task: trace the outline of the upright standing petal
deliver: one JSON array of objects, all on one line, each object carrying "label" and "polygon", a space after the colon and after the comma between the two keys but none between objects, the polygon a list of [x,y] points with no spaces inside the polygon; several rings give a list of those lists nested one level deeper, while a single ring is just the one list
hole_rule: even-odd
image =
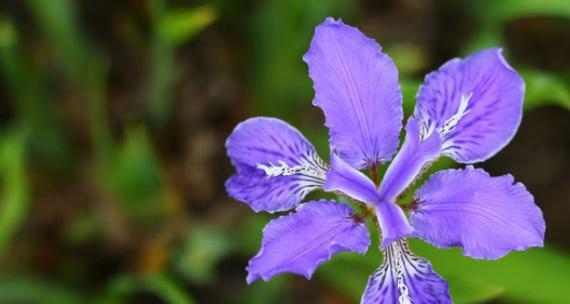
[{"label": "upright standing petal", "polygon": [[256,211],[266,211],[271,212],[287,210],[295,207],[309,192],[322,186],[325,180],[326,165],[318,156],[314,148],[300,132],[285,122],[274,118],[257,117],[246,120],[237,126],[226,142],[227,152],[238,172],[226,182],[226,188],[230,196],[246,203]]},{"label": "upright standing petal", "polygon": [[370,243],[369,234],[365,223],[358,221],[353,215],[349,206],[330,201],[307,202],[298,207],[295,214],[281,217],[272,221],[265,227],[264,231],[262,248],[256,256],[251,259],[247,268],[248,274],[247,280],[249,284],[260,278],[266,281],[278,274],[286,272],[300,274],[309,279],[320,264],[330,259],[334,254],[345,251],[352,251],[364,254],[367,250]]},{"label": "upright standing petal", "polygon": [[475,169],[470,166],[465,169],[457,170],[444,170],[433,175],[417,192],[417,205],[413,207],[410,217],[412,225],[416,230],[417,236],[437,246],[445,248],[455,246],[461,246],[465,255],[475,258],[488,259],[498,259],[513,250],[524,250],[530,247],[542,247],[545,230],[545,224],[541,211],[535,204],[532,196],[521,183],[515,183],[511,175],[492,177],[482,169]]},{"label": "upright standing petal", "polygon": [[434,272],[431,265],[428,261],[413,254],[409,249],[406,241],[403,239],[395,242],[387,248],[383,250],[384,258],[383,264],[370,277],[361,300],[361,304],[391,304],[398,303],[402,304],[445,303],[452,303],[449,293],[447,282]]},{"label": "upright standing petal", "polygon": [[330,145],[348,163],[355,168],[360,169],[389,160],[397,149],[403,116],[401,91],[398,82],[397,70],[392,60],[385,54],[381,52],[381,48],[374,40],[367,37],[357,29],[328,17],[324,22],[317,27],[309,49],[303,58],[309,67],[309,74],[314,83],[315,96],[313,103],[324,111],[327,126],[330,131]]},{"label": "upright standing petal", "polygon": [[424,167],[430,162],[434,160],[439,156],[441,148],[441,143],[439,134],[435,133],[431,134],[427,139],[420,138],[420,131],[418,123],[414,118],[409,118],[406,128],[406,137],[402,147],[387,170],[380,188],[380,195],[383,200],[393,201],[398,196],[408,187],[419,174]]},{"label": "upright standing petal", "polygon": [[506,145],[514,135],[522,118],[522,105],[524,93],[524,81],[514,69],[510,67],[502,55],[500,49],[489,49],[475,53],[463,60],[455,59],[444,64],[439,70],[428,75],[424,84],[419,91],[414,116],[421,124],[422,134],[424,138],[432,132],[439,132],[443,139],[442,153],[461,163],[473,163],[483,161],[492,156]]}]

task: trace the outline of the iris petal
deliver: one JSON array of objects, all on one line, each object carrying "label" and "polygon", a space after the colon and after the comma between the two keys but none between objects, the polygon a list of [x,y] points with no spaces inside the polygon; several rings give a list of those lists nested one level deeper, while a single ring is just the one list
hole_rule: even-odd
[{"label": "iris petal", "polygon": [[273,212],[293,209],[311,191],[321,187],[325,180],[326,165],[318,156],[314,148],[300,132],[285,122],[276,118],[256,117],[247,120],[239,124],[228,138],[226,142],[227,151],[232,163],[237,168],[237,173],[228,180],[225,185],[230,196],[246,203],[256,211],[264,211]]},{"label": "iris petal", "polygon": [[494,155],[508,143],[514,135],[520,123],[522,116],[522,105],[524,93],[524,81],[516,71],[508,65],[500,49],[488,49],[473,54],[462,60],[454,59],[446,63],[438,70],[428,75],[424,84],[419,90],[414,116],[421,124],[423,137],[432,132],[439,132],[443,139],[442,153],[461,163],[473,163],[483,161]]},{"label": "iris petal", "polygon": [[330,146],[348,163],[357,170],[389,160],[397,149],[403,116],[401,91],[399,86],[397,69],[390,57],[381,52],[381,47],[373,40],[367,37],[356,28],[345,24],[341,21],[328,18],[317,27],[309,49],[303,58],[309,67],[309,74],[314,83],[315,97],[312,103],[321,108],[325,114],[326,124],[330,131]]},{"label": "iris petal", "polygon": [[312,201],[298,207],[296,213],[278,218],[270,222],[264,229],[262,247],[258,254],[250,260],[247,270],[249,274],[246,281],[250,284],[261,277],[265,281],[278,274],[288,272],[303,275],[309,279],[320,264],[330,259],[334,254],[345,251],[351,251],[363,254],[367,251],[370,241],[369,233],[365,224],[355,219],[349,206],[330,201]]},{"label": "iris petal", "polygon": [[420,131],[418,122],[413,118],[409,118],[406,128],[406,137],[403,145],[396,157],[387,170],[380,188],[380,195],[382,199],[392,201],[404,191],[414,180],[425,166],[439,156],[441,149],[441,141],[438,133],[433,133],[426,139],[420,138]]},{"label": "iris petal", "polygon": [[403,238],[391,244],[390,246],[383,250],[384,258],[383,264],[370,276],[365,290],[361,300],[361,304],[388,304],[399,303],[403,304],[416,303],[451,303],[447,282],[434,272],[432,266],[428,261],[413,254],[409,249],[407,242]]},{"label": "iris petal", "polygon": [[543,247],[545,224],[541,211],[536,205],[532,196],[521,183],[515,183],[511,175],[492,177],[482,169],[475,169],[470,166],[465,169],[457,170],[444,170],[433,175],[417,192],[417,198],[419,202],[410,215],[411,224],[415,228],[417,236],[432,244],[443,248],[458,246],[462,247],[465,255],[475,258],[484,259],[497,259],[514,250],[524,250],[530,247]]}]

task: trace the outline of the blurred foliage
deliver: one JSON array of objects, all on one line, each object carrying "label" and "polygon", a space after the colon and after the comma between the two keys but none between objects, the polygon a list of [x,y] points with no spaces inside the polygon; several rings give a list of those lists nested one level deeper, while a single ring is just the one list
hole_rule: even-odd
[{"label": "blurred foliage", "polygon": [[29,202],[29,193],[25,170],[26,168],[26,162],[25,133],[17,129],[15,130],[0,132],[0,254],[2,254],[12,239],[14,234],[22,223],[27,213]]},{"label": "blurred foliage", "polygon": [[[10,110],[0,127],[0,261],[0,303],[119,303],[152,300],[170,303],[194,303],[208,296],[227,303],[287,303],[292,289],[298,288],[298,281],[288,274],[245,288],[245,264],[259,248],[262,228],[273,216],[259,214],[236,218],[221,185],[230,170],[221,152],[208,170],[224,176],[215,182],[219,196],[200,205],[200,198],[186,195],[179,189],[190,186],[183,179],[198,169],[187,164],[185,141],[169,148],[183,155],[173,159],[173,152],[164,147],[174,136],[187,136],[181,129],[196,125],[195,121],[211,116],[223,138],[239,116],[268,115],[286,119],[303,131],[323,156],[328,155],[328,137],[319,112],[309,105],[313,94],[302,55],[307,49],[315,26],[327,16],[341,17],[354,25],[384,16],[366,11],[372,4],[341,0],[325,1],[279,0],[255,2],[239,1],[199,1],[190,5],[185,1],[145,0],[116,6],[117,11],[126,6],[131,10],[115,16],[110,3],[66,0],[28,0],[15,5],[24,13],[0,13],[0,76],[9,106],[0,108]],[[570,254],[547,243],[547,248],[514,253],[498,261],[477,261],[463,257],[458,250],[440,250],[413,240],[412,250],[431,261],[437,271],[448,280],[456,303],[476,303],[494,300],[521,303],[570,303],[565,287],[570,285]],[[504,37],[506,24],[535,16],[570,19],[570,4],[566,0],[517,1],[461,1],[474,31],[458,48],[458,57],[483,47],[500,46],[526,81],[525,111],[553,105],[570,110],[570,85],[567,71],[555,71],[510,59],[511,50]],[[317,270],[315,286],[349,301],[358,302],[369,274],[381,264],[377,234],[368,255],[341,254]],[[431,47],[414,41],[387,39],[383,46],[399,68],[406,116],[411,115],[424,72],[444,63],[434,61]],[[142,115],[133,119],[112,116],[118,93],[113,91],[114,70],[124,58],[98,36],[98,25],[120,24],[106,35],[124,38],[135,63],[145,63],[145,69],[127,72],[129,77],[144,84],[128,88],[142,101]],[[245,92],[228,119],[209,112],[220,107],[212,88],[200,86],[218,76],[214,59],[202,60],[201,53],[240,67],[239,84]],[[58,187],[67,188],[57,200],[70,200],[61,212],[68,216],[59,224],[64,238],[42,242],[41,219],[31,218],[34,210],[42,212],[63,207],[39,196]],[[109,20],[98,20],[89,26],[86,3],[109,9]],[[188,67],[181,58],[195,56],[197,74],[186,84],[183,75]],[[68,275],[70,250],[79,257],[85,268]],[[456,165],[443,157],[413,187],[420,185],[431,172]],[[92,275],[106,259],[111,260],[110,274]],[[128,38],[121,36],[123,21],[135,28]],[[190,105],[183,116],[175,101],[178,97]],[[200,109],[200,94],[215,96]],[[380,12],[394,4],[383,3],[374,8]],[[18,237],[39,234],[38,240]],[[89,193],[76,199],[73,191]],[[410,201],[413,186],[402,201]],[[227,43],[218,42],[225,30]],[[193,149],[208,151],[205,143]],[[199,186],[189,192],[207,191]],[[213,90],[224,91],[227,87],[219,86]],[[145,71],[143,76],[133,75],[137,71]],[[223,211],[203,211],[209,207]],[[200,158],[192,164],[203,165]],[[191,123],[182,121],[187,114]],[[197,87],[197,93],[186,87]],[[227,50],[212,49],[224,46]]]},{"label": "blurred foliage", "polygon": [[130,275],[119,276],[110,282],[109,293],[93,302],[98,303],[124,303],[124,297],[142,290],[151,292],[156,295],[167,303],[178,304],[192,304],[196,303],[190,295],[185,291],[175,282],[170,278],[163,274],[155,274],[151,275],[128,276]]},{"label": "blurred foliage", "polygon": [[210,228],[205,225],[198,227],[193,231],[189,235],[182,247],[180,255],[177,263],[177,267],[188,280],[202,284],[209,283],[212,281],[216,265],[220,262],[223,257],[233,250],[233,243],[231,237],[218,228]]},{"label": "blurred foliage", "polygon": [[148,136],[145,130],[141,128],[127,130],[125,141],[123,145],[118,147],[113,159],[104,163],[100,173],[101,178],[109,192],[116,195],[126,214],[131,217],[141,219],[147,219],[160,217],[164,212],[164,207],[161,203],[160,198],[162,183],[157,161],[151,148]]},{"label": "blurred foliage", "polygon": [[166,0],[149,0],[152,17],[153,37],[150,47],[151,53],[151,70],[149,82],[149,114],[152,120],[151,123],[158,127],[164,127],[171,115],[172,99],[172,93],[175,81],[179,72],[176,68],[175,58],[176,48],[186,42],[201,30],[213,22],[216,18],[216,12],[213,7],[206,5],[197,8],[175,9],[169,10],[166,6]]}]

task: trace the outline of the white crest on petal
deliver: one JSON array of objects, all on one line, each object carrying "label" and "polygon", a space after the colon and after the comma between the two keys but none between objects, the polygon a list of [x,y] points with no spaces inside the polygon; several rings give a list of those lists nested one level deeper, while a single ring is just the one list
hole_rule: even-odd
[{"label": "white crest on petal", "polygon": [[[397,286],[399,291],[401,295],[398,299],[400,304],[411,304],[413,303],[409,295],[408,288],[404,281],[404,276],[403,253],[400,247],[400,244],[396,244],[398,245],[392,246],[394,253],[396,257],[396,267],[395,272],[396,270]],[[400,242],[402,241],[398,241],[398,243]]]},{"label": "white crest on petal", "polygon": [[461,96],[461,98],[457,112],[450,118],[449,118],[439,130],[440,134],[444,137],[452,131],[454,130],[457,124],[465,115],[469,113],[470,110],[467,110],[468,105],[470,100],[473,94],[471,93]]},{"label": "white crest on petal", "polygon": [[433,270],[432,266],[427,260],[416,255],[411,252],[405,239],[399,239],[388,246],[383,250],[384,260],[381,266],[370,276],[364,293],[361,300],[361,304],[390,304],[394,303],[403,304],[440,303],[451,304],[447,283],[438,275]]},{"label": "white crest on petal", "polygon": [[422,141],[427,138],[434,132],[432,131],[437,131],[444,138],[450,133],[454,130],[460,120],[471,111],[468,110],[469,102],[473,94],[469,92],[468,94],[462,95],[459,104],[458,108],[455,114],[450,117],[441,127],[437,128],[435,123],[422,123],[420,126],[420,137]]},{"label": "white crest on petal", "polygon": [[268,177],[285,176],[298,175],[302,175],[324,180],[326,179],[327,164],[323,161],[315,153],[311,153],[300,160],[299,164],[290,167],[285,161],[279,160],[277,165],[270,162],[267,164],[257,164],[257,168],[263,170]]}]

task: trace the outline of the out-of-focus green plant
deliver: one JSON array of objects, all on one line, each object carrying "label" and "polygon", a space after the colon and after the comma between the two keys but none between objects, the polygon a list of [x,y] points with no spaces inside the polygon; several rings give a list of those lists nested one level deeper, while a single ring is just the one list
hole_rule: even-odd
[{"label": "out-of-focus green plant", "polygon": [[149,112],[151,121],[155,126],[162,127],[167,123],[172,113],[172,95],[177,76],[180,71],[176,69],[175,60],[176,48],[191,39],[196,34],[214,21],[217,17],[216,12],[212,6],[206,5],[190,9],[167,9],[165,0],[149,0],[152,17],[153,35],[150,47],[151,52],[150,65],[149,94]]},{"label": "out-of-focus green plant", "polygon": [[91,65],[89,49],[86,43],[87,41],[81,33],[81,29],[76,19],[78,15],[72,1],[68,0],[27,0],[28,5],[47,39],[50,43],[50,48],[54,48],[54,55],[58,58],[57,62],[65,69],[72,83],[78,85],[82,84],[85,79],[86,65]]},{"label": "out-of-focus green plant", "polygon": [[225,231],[215,227],[209,227],[203,224],[196,224],[190,233],[183,246],[176,262],[177,268],[187,279],[193,282],[203,284],[213,280],[215,265],[224,257],[233,251],[233,244],[232,240]]},{"label": "out-of-focus green plant", "polygon": [[192,304],[196,303],[189,293],[184,289],[170,277],[163,273],[158,273],[154,274],[126,275],[115,277],[109,284],[106,294],[93,302],[96,303],[104,304],[111,303],[125,303],[125,299],[130,295],[142,292],[149,292],[157,296],[167,303],[174,304]]},{"label": "out-of-focus green plant", "polygon": [[125,214],[134,219],[154,219],[164,215],[165,207],[162,203],[160,197],[163,185],[158,162],[151,147],[148,136],[144,128],[140,127],[127,130],[124,143],[116,148],[113,159],[105,163],[101,168],[99,177],[104,183],[110,192],[118,196]]},{"label": "out-of-focus green plant", "polygon": [[193,38],[199,32],[216,20],[217,16],[216,10],[211,6],[206,5],[193,8],[188,8],[172,9],[164,11],[164,9],[156,9],[152,11],[156,14],[155,20],[156,24],[154,26],[160,39],[175,47],[187,42]]},{"label": "out-of-focus green plant", "polygon": [[81,295],[56,281],[51,281],[41,280],[34,278],[27,277],[17,274],[13,274],[3,273],[0,277],[0,303],[34,303],[57,304],[68,304],[85,303],[86,299]]},{"label": "out-of-focus green plant", "polygon": [[141,220],[148,218],[155,218],[161,215],[162,206],[159,201],[161,186],[161,181],[158,164],[144,130],[133,131],[129,130],[122,145],[115,143],[111,135],[107,112],[107,66],[104,54],[96,49],[88,47],[90,41],[79,33],[80,27],[75,20],[76,10],[73,3],[68,0],[57,0],[56,5],[50,0],[29,0],[28,3],[45,34],[54,56],[59,59],[58,63],[63,65],[63,70],[69,85],[79,88],[87,102],[86,113],[92,146],[95,152],[95,159],[99,180],[105,189],[115,196],[130,218]]},{"label": "out-of-focus green plant", "polygon": [[537,70],[521,70],[521,74],[526,83],[526,90],[524,106],[526,111],[550,104],[559,106],[567,110],[570,110],[570,84],[566,83],[558,75]]},{"label": "out-of-focus green plant", "polygon": [[17,129],[0,132],[0,254],[4,251],[16,231],[20,226],[26,215],[29,207],[29,191],[26,176],[26,137],[25,133]]},{"label": "out-of-focus green plant", "polygon": [[34,63],[26,57],[26,52],[20,44],[17,31],[9,20],[0,18],[0,71],[7,83],[10,94],[14,101],[16,123],[28,133],[28,144],[30,148],[31,156],[35,159],[40,160],[42,164],[61,169],[66,167],[73,162],[69,144],[66,138],[63,128],[54,111],[55,104],[45,88],[45,77]]}]

